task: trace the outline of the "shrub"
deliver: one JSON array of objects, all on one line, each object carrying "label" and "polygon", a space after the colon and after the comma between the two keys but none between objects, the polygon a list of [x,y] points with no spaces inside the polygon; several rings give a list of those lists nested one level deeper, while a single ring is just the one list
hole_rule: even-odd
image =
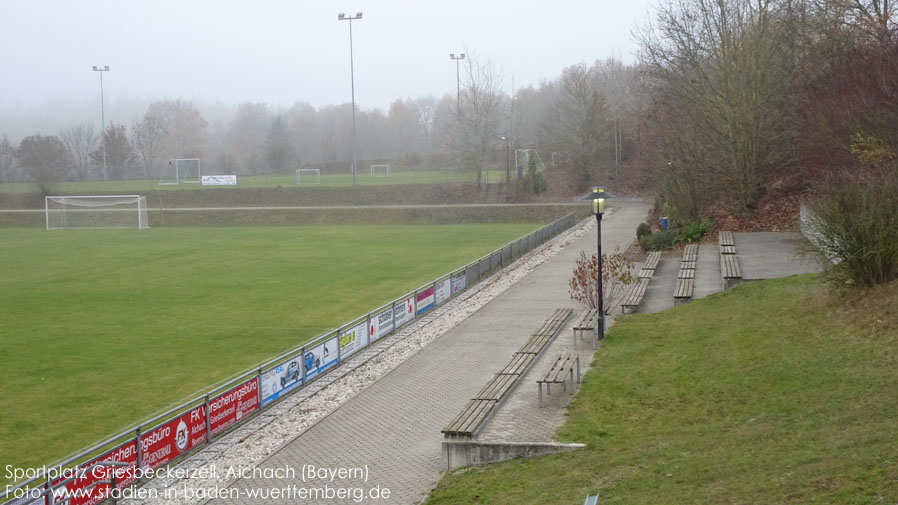
[{"label": "shrub", "polygon": [[691,243],[700,241],[702,237],[712,229],[713,224],[708,218],[701,222],[689,222],[683,225],[680,235],[680,240],[686,243]]},{"label": "shrub", "polygon": [[651,226],[644,222],[639,224],[636,230],[636,234],[637,240],[641,242],[644,237],[651,236],[652,234]]},{"label": "shrub", "polygon": [[[609,314],[613,307],[617,307],[625,294],[626,286],[630,285],[635,280],[631,273],[635,264],[616,250],[612,255],[602,254],[603,309],[605,314]],[[598,266],[596,253],[588,257],[582,250],[577,261],[569,285],[569,297],[589,308],[596,308],[598,303],[597,296],[597,276]]]},{"label": "shrub", "polygon": [[817,188],[817,196],[810,206],[813,215],[810,219],[809,226],[821,251],[838,262],[829,271],[838,280],[850,280],[859,286],[871,286],[885,283],[898,278],[898,198],[898,164],[893,162],[886,166],[866,169],[862,172],[852,172],[844,171],[829,178]]},{"label": "shrub", "polygon": [[670,231],[663,231],[645,238],[643,248],[647,251],[660,251],[668,249],[672,247],[674,243],[674,237]]}]

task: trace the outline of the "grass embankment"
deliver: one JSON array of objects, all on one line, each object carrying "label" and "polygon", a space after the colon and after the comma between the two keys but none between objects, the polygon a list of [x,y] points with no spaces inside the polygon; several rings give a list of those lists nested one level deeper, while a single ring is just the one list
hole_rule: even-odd
[{"label": "grass embankment", "polygon": [[[359,171],[356,181],[358,185],[367,187],[418,184],[476,183],[476,173],[472,171],[442,170],[392,171],[390,176],[374,175],[367,168]],[[176,192],[182,190],[190,190],[201,187],[197,180],[182,184],[160,184],[160,180],[127,180],[64,181],[57,184],[58,191],[62,194],[120,193],[124,191],[136,192],[157,191]],[[313,184],[314,176],[303,173],[302,184],[296,185],[295,173],[250,176],[242,175],[237,176],[237,188],[283,188],[300,187],[304,188],[353,186],[353,176],[348,173],[330,173],[322,170],[320,183]],[[37,191],[36,186],[28,181],[16,183],[0,183],[0,193],[27,193]],[[504,182],[506,177],[505,170],[484,170],[481,179],[488,182]],[[204,189],[219,190],[226,190],[235,186],[209,186]]]},{"label": "grass embankment", "polygon": [[587,443],[586,451],[461,470],[443,479],[427,504],[510,504],[581,503],[587,493],[599,492],[601,504],[708,503],[896,503],[898,499],[898,456],[895,439],[898,428],[898,284],[879,290],[847,309],[826,294],[817,276],[802,276],[752,283],[658,314],[619,318],[603,345],[570,409],[558,439]]},{"label": "grass embankment", "polygon": [[124,428],[160,409],[339,325],[537,228],[534,224],[491,225],[152,229],[148,230],[58,230],[0,229],[0,256],[4,262],[0,280],[0,466],[31,467],[50,462]]}]

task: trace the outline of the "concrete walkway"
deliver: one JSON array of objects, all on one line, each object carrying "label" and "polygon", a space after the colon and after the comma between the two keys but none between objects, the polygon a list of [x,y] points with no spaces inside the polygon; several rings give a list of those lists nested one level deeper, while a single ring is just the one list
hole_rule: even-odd
[{"label": "concrete walkway", "polygon": [[[441,477],[441,430],[508,360],[545,318],[559,307],[580,308],[568,297],[568,281],[581,250],[589,254],[595,251],[596,235],[589,233],[561,251],[477,312],[420,351],[390,373],[288,443],[258,467],[256,476],[238,480],[232,486],[236,496],[213,500],[208,503],[250,504],[271,503],[357,503],[357,493],[364,493],[365,503],[415,504],[423,500]],[[636,226],[646,217],[648,206],[628,202],[603,219],[603,251],[610,254],[616,247],[623,251],[634,240]],[[500,428],[492,431],[499,438],[510,437],[522,423],[514,423],[514,415],[499,413],[494,419]],[[570,321],[553,345],[570,344]],[[515,392],[536,398],[535,384],[526,383]],[[542,437],[552,424],[557,425],[560,408],[545,411],[547,416],[555,416],[541,433]],[[389,489],[389,499],[371,499],[372,490],[379,490],[382,497],[385,489]],[[249,496],[252,491],[281,493],[279,497]],[[318,487],[318,498],[303,497],[310,487]],[[310,467],[323,470],[304,480]]]}]

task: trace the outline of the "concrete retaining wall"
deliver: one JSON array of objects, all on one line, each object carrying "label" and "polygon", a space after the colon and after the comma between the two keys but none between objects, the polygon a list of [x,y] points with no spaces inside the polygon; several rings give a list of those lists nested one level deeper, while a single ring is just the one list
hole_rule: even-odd
[{"label": "concrete retaining wall", "polygon": [[572,451],[584,448],[586,444],[538,443],[514,443],[450,441],[443,441],[442,446],[442,452],[444,468],[451,470],[468,466],[504,461],[519,458],[527,458],[541,455]]}]

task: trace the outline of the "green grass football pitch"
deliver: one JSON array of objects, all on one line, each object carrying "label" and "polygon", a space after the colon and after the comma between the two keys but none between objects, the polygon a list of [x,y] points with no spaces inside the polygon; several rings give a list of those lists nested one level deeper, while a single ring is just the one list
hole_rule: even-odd
[{"label": "green grass football pitch", "polygon": [[536,224],[471,224],[430,226],[326,226],[250,228],[185,228],[138,230],[70,230],[0,229],[0,385],[0,466],[31,467],[49,463],[123,429],[218,382],[367,312],[537,228]]}]

